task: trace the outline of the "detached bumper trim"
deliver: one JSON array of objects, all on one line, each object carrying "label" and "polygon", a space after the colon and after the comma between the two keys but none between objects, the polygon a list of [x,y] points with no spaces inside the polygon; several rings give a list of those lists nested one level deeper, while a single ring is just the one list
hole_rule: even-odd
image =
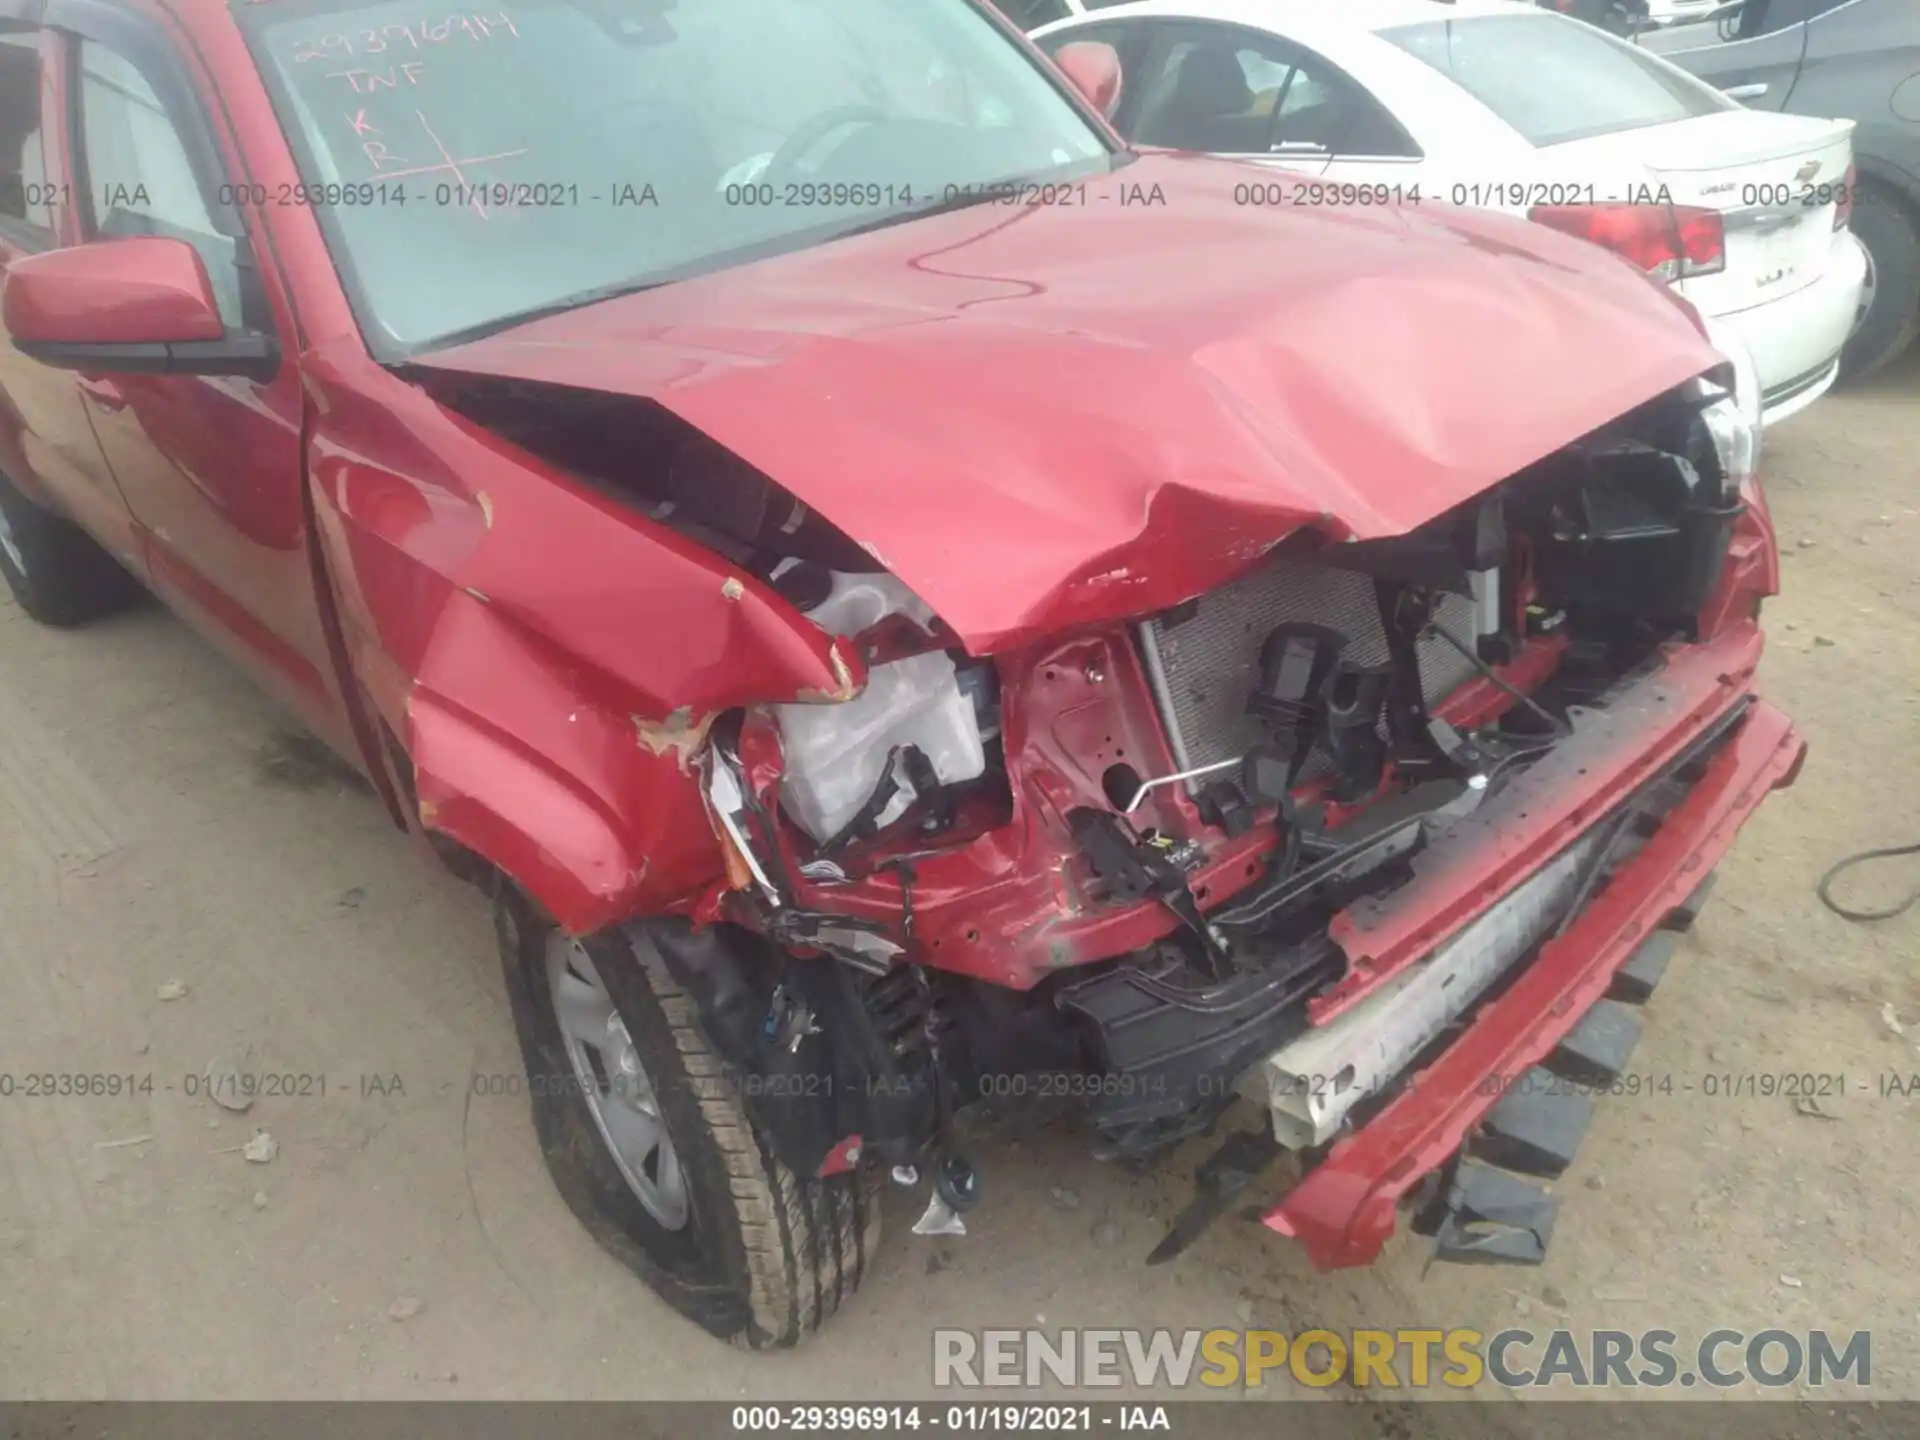
[{"label": "detached bumper trim", "polygon": [[1565,933],[1547,942],[1511,987],[1484,1008],[1463,1035],[1358,1132],[1336,1143],[1329,1156],[1262,1219],[1269,1228],[1299,1240],[1316,1266],[1326,1269],[1368,1264],[1376,1258],[1394,1230],[1397,1202],[1416,1182],[1455,1152],[1512,1081],[1551,1052],[1610,987],[1616,974],[1672,910],[1682,906],[1730,847],[1738,831],[1771,790],[1793,783],[1807,748],[1786,715],[1764,702],[1754,701],[1744,721],[1645,847],[1619,871]]}]

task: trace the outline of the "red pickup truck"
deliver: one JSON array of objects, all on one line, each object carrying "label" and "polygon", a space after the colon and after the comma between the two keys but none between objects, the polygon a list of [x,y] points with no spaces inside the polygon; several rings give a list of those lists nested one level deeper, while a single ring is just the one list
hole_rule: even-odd
[{"label": "red pickup truck", "polygon": [[978,1101],[1059,1095],[1079,1104],[1101,1154],[1146,1158],[1210,1130],[1222,1141],[1159,1255],[1176,1253],[1284,1150],[1305,1170],[1266,1218],[1326,1266],[1371,1260],[1406,1205],[1446,1259],[1537,1261],[1590,1095],[1622,1062],[1672,937],[1745,818],[1799,768],[1801,740],[1754,691],[1761,602],[1778,580],[1751,405],[1684,305],[1617,257],[1536,225],[1448,209],[1237,206],[1234,163],[1127,151],[1103,119],[1125,77],[1098,44],[1046,61],[981,0],[497,0],[465,13],[406,0],[0,0],[0,568],[25,611],[51,625],[79,624],[152,592],[227,651],[366,776],[394,821],[482,889],[494,908],[540,1139],[559,1189],[596,1236],[690,1318],[755,1346],[793,1344],[831,1316],[865,1274],[888,1181],[922,1192],[921,1230],[955,1231],[988,1190],[963,1144]]}]

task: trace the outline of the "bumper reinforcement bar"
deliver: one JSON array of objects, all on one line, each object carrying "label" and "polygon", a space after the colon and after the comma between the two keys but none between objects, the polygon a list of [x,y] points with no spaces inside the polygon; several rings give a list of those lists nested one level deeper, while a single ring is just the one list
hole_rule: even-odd
[{"label": "bumper reinforcement bar", "polygon": [[[1485,1005],[1455,1041],[1358,1131],[1336,1142],[1327,1157],[1262,1218],[1271,1229],[1298,1239],[1319,1268],[1364,1265],[1375,1259],[1394,1228],[1397,1204],[1421,1179],[1450,1160],[1502,1100],[1525,1087],[1526,1071],[1561,1048],[1601,998],[1643,999],[1665,966],[1662,925],[1690,923],[1711,872],[1747,818],[1773,788],[1792,783],[1806,748],[1784,713],[1755,700],[1738,728],[1640,851],[1615,871],[1606,887],[1562,933],[1548,940],[1511,986]],[[1521,1193],[1473,1171],[1460,1200],[1467,1209],[1532,1236],[1543,1251],[1552,1218],[1528,1210]],[[1490,1258],[1524,1258],[1529,1242],[1516,1238],[1517,1254]],[[1601,1041],[1590,1035],[1580,1042],[1593,1050]]]}]

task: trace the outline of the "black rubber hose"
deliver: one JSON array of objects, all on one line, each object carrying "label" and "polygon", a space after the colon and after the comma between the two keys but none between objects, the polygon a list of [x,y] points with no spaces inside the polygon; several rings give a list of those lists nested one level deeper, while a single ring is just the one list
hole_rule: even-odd
[{"label": "black rubber hose", "polygon": [[1855,866],[1872,860],[1920,854],[1920,841],[1913,844],[1869,850],[1845,857],[1827,870],[1818,883],[1817,893],[1822,903],[1833,912],[1850,921],[1861,923],[1892,919],[1920,904],[1920,886],[1916,886],[1901,902],[1887,908],[1874,910],[1855,910],[1836,902],[1830,892],[1833,883],[1841,873]]},{"label": "black rubber hose", "polygon": [[1530,696],[1503,678],[1474,650],[1437,622],[1429,622],[1429,628],[1460,654],[1489,681],[1518,704],[1528,709],[1550,726],[1555,733],[1563,738],[1571,737],[1572,729],[1567,723],[1547,710]]}]

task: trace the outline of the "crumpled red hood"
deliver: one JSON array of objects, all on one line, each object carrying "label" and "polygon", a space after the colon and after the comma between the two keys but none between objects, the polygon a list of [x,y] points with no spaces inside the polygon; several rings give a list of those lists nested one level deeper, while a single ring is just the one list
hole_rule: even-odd
[{"label": "crumpled red hood", "polygon": [[751,463],[845,531],[924,598],[977,654],[1085,623],[1160,610],[1220,584],[1303,524],[1337,537],[1401,534],[1718,361],[1684,313],[1616,257],[1540,226],[1436,205],[1400,210],[1237,206],[1233,187],[1274,173],[1196,157],[1150,156],[1088,184],[1085,206],[983,206],[916,221],[541,320],[419,361],[436,368],[653,398]]}]

